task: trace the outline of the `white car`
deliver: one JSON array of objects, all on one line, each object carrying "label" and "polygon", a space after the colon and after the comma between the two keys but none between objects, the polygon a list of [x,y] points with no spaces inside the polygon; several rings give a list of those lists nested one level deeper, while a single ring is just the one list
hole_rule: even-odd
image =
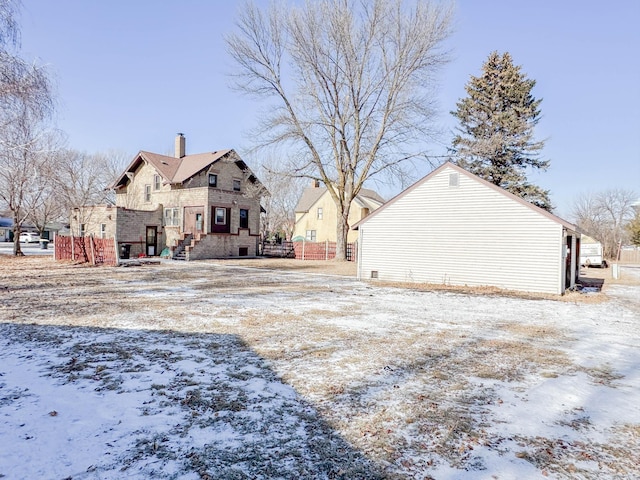
[{"label": "white car", "polygon": [[40,239],[39,235],[29,232],[22,232],[19,237],[19,241],[22,243],[37,243],[41,240]]}]

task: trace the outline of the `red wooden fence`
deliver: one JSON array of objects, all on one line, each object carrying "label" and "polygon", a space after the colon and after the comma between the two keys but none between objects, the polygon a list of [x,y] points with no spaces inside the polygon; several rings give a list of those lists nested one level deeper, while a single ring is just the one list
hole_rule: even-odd
[{"label": "red wooden fence", "polygon": [[[336,252],[336,242],[310,242],[304,241],[302,242],[293,242],[293,246],[295,253],[295,258],[303,260],[330,260],[335,258]],[[357,242],[347,244],[347,261],[356,261],[357,257]]]},{"label": "red wooden fence", "polygon": [[96,238],[92,237],[81,237],[63,236],[57,235],[54,241],[55,260],[68,260],[84,262],[94,265],[106,265],[115,266],[118,262],[116,252],[115,242],[113,238],[109,239]]}]

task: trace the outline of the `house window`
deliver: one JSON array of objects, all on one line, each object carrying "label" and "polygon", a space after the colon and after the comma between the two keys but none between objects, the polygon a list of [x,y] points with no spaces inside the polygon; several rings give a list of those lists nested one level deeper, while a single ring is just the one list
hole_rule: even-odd
[{"label": "house window", "polygon": [[308,241],[315,242],[316,240],[316,230],[307,230],[306,233],[305,239]]},{"label": "house window", "polygon": [[79,236],[83,237],[85,234],[86,230],[86,226],[83,222],[83,224],[80,224],[79,232]]},{"label": "house window", "polygon": [[100,225],[100,237],[102,238],[106,238],[106,223],[105,225],[104,223]]},{"label": "house window", "polygon": [[151,185],[147,184],[146,186],[145,184],[145,192],[144,196],[145,202],[150,202],[151,200]]},{"label": "house window", "polygon": [[165,226],[179,226],[179,208],[165,208],[164,213],[164,222]]},{"label": "house window", "polygon": [[234,179],[233,182],[233,190],[239,192],[241,189],[241,180],[237,179]]},{"label": "house window", "polygon": [[317,218],[318,220],[322,220],[323,218],[323,209],[322,207],[318,207],[317,210]]},{"label": "house window", "polygon": [[240,209],[239,220],[239,227],[242,228],[249,228],[249,218],[248,220],[249,215],[249,211],[246,209]]},{"label": "house window", "polygon": [[208,178],[208,182],[210,187],[217,187],[217,174],[209,174]]},{"label": "house window", "polygon": [[218,225],[225,225],[226,223],[226,210],[225,208],[221,208],[217,207],[219,208],[215,208],[215,224]]},{"label": "house window", "polygon": [[449,186],[452,187],[458,187],[459,185],[459,174],[457,173],[450,173],[449,176]]},{"label": "house window", "polygon": [[161,186],[161,176],[156,174],[155,176],[154,174],[154,190],[160,190]]}]

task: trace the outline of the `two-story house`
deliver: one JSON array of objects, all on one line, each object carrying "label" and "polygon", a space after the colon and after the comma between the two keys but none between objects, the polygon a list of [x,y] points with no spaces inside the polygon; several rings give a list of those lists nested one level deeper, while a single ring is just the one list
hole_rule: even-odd
[{"label": "two-story house", "polygon": [[255,256],[257,251],[261,208],[260,201],[266,190],[246,164],[234,150],[223,150],[191,155],[185,155],[185,138],[183,134],[177,134],[174,157],[144,151],[140,151],[126,169],[110,187],[116,192],[116,204],[78,208],[72,213],[71,226],[73,235],[90,235],[115,238],[120,252],[125,256],[167,256],[189,260],[246,256]]},{"label": "two-story house", "polygon": [[[338,214],[336,205],[326,187],[321,187],[319,181],[313,181],[311,186],[305,189],[295,209],[295,224],[292,239],[296,241],[302,239],[313,242],[335,242],[337,237],[337,222]],[[352,202],[349,215],[349,224],[353,225],[384,204],[384,200],[379,194],[372,190],[363,188]],[[351,230],[348,235],[348,243],[357,240],[357,232]]]}]

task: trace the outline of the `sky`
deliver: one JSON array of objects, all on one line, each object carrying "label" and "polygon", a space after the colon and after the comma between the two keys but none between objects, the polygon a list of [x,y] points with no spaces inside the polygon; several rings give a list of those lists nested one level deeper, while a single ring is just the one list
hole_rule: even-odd
[{"label": "sky", "polygon": [[[234,19],[241,2],[205,0],[112,0],[105,2],[82,0],[24,0],[20,21],[22,32],[22,57],[46,64],[56,80],[58,99],[58,126],[68,135],[69,147],[89,152],[120,151],[132,157],[140,150],[171,153],[176,132],[187,135],[187,154],[233,148],[256,170],[261,159],[246,153],[254,143],[249,134],[258,122],[261,105],[232,89],[229,75],[235,68],[225,49],[224,36],[234,31]],[[548,171],[530,174],[530,181],[550,190],[556,213],[570,220],[572,204],[578,196],[615,188],[634,190],[640,199],[640,46],[640,3],[636,0],[575,0],[530,2],[507,0],[459,0],[456,4],[455,31],[446,44],[451,51],[451,62],[441,71],[436,97],[440,110],[438,125],[444,135],[430,146],[431,155],[443,155],[457,123],[450,113],[466,94],[464,88],[472,75],[477,76],[491,51],[509,52],[524,74],[537,81],[532,93],[541,100],[542,117],[536,128],[536,139],[547,141],[542,156],[552,162]],[[426,165],[416,171],[416,179],[431,171]],[[388,197],[400,192],[398,188],[382,193]],[[267,5],[266,0],[256,0],[257,5]]]}]

